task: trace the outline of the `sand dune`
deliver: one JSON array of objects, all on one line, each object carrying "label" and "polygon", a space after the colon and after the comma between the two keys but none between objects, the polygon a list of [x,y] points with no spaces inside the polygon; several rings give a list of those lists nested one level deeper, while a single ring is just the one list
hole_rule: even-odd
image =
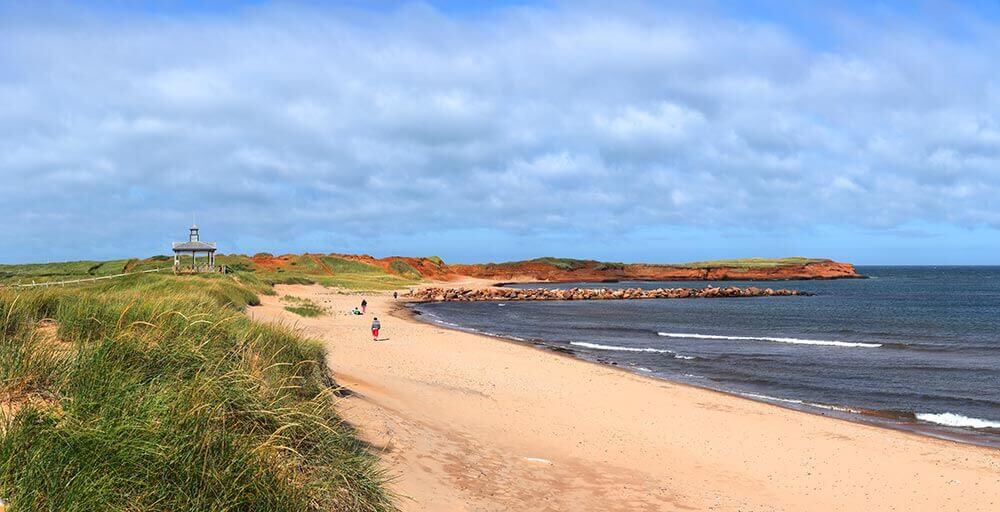
[{"label": "sand dune", "polygon": [[[355,393],[338,404],[341,412],[382,455],[388,469],[398,477],[392,487],[401,495],[400,506],[406,511],[583,510],[1000,510],[1000,450],[976,447],[799,412],[710,391],[644,377],[503,340],[448,330],[409,319],[387,295],[366,295],[370,314],[361,317],[346,314],[362,297],[315,286],[279,286],[279,293],[310,298],[331,311],[320,318],[301,318],[285,311],[277,297],[269,297],[248,313],[258,320],[290,323],[328,344],[330,363],[338,383]],[[383,322],[382,341],[373,342],[368,329],[373,313]]]}]

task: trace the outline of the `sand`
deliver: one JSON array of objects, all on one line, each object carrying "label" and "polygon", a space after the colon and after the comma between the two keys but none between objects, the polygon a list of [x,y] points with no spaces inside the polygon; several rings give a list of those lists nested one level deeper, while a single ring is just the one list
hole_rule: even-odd
[{"label": "sand", "polygon": [[[316,286],[278,286],[279,293],[309,298],[331,311],[319,318],[303,318],[287,312],[277,297],[263,297],[263,304],[248,311],[255,319],[295,325],[307,335],[325,341],[336,382],[354,393],[337,404],[338,410],[376,450],[395,479],[392,485],[403,511],[464,511],[539,510],[565,511],[712,510],[1000,510],[1000,450],[962,444],[787,409],[742,398],[642,376],[517,343],[440,328],[408,318],[388,295],[351,295]],[[369,302],[369,314],[361,317],[347,314],[364,296]],[[374,314],[382,321],[381,340],[373,343],[369,327]]]}]

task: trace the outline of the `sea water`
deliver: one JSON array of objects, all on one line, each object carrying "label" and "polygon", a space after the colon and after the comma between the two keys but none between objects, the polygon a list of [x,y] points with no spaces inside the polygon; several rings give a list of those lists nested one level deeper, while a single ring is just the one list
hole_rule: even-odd
[{"label": "sea water", "polygon": [[844,415],[957,439],[1000,446],[1000,267],[857,267],[869,279],[821,281],[744,282],[654,282],[572,283],[516,286],[560,288],[697,287],[727,285],[783,287],[812,292],[814,296],[738,298],[583,301],[426,303],[414,306],[424,320],[472,331],[524,341],[653,376],[686,382],[759,400],[825,414]]}]

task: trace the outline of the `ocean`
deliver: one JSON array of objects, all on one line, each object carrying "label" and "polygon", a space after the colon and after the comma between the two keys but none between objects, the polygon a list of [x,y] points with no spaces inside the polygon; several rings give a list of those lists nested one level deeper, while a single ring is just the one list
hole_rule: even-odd
[{"label": "ocean", "polygon": [[870,266],[857,269],[870,279],[819,281],[745,282],[710,282],[698,281],[532,284],[513,286],[559,288],[704,287],[708,284],[789,288],[812,292],[812,296],[739,298],[521,302],[455,302],[414,304],[420,319],[449,327],[521,341],[652,376],[696,385],[792,408],[880,424],[946,438],[1000,447],[1000,267],[926,267]]}]

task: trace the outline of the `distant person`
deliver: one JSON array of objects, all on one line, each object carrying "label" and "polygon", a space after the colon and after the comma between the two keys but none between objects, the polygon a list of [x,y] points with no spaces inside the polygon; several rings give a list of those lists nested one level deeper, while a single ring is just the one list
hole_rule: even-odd
[{"label": "distant person", "polygon": [[378,337],[380,328],[380,322],[376,316],[373,320],[371,327],[373,337],[373,341],[378,341]]},{"label": "distant person", "polygon": [[393,299],[396,300],[398,299],[398,292],[394,291],[393,294]]},{"label": "distant person", "polygon": [[364,298],[361,303],[361,311],[363,315],[366,312],[367,302]]},{"label": "distant person", "polygon": [[351,314],[356,315],[362,315],[361,311],[356,307],[352,310]]}]

